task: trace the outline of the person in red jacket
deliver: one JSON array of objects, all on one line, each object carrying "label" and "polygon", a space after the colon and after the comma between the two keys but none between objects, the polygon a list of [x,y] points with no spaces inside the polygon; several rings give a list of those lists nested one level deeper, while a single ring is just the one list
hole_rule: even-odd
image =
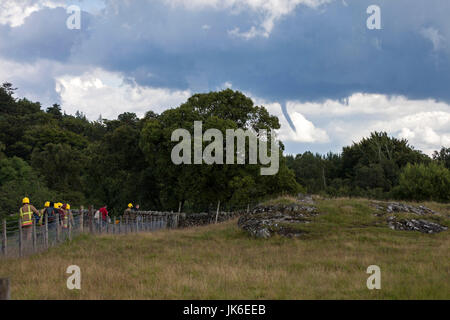
[{"label": "person in red jacket", "polygon": [[103,223],[107,223],[108,216],[107,205],[104,205],[103,207],[99,209],[100,214],[101,212],[102,218]]}]

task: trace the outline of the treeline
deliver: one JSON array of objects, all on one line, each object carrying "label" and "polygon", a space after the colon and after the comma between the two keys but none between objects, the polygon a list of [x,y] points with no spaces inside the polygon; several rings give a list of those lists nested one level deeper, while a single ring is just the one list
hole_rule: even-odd
[{"label": "treeline", "polygon": [[133,113],[123,113],[114,120],[101,119],[90,122],[80,111],[71,116],[61,112],[60,106],[56,104],[44,110],[40,103],[14,97],[15,88],[6,82],[0,88],[0,215],[15,213],[23,197],[28,196],[37,207],[42,207],[45,201],[67,202],[73,206],[92,204],[98,206],[107,204],[114,214],[121,214],[129,202],[141,204],[141,209],[178,210],[180,201],[184,210],[200,211],[215,208],[219,199],[223,206],[240,206],[279,194],[294,194],[300,192],[321,193],[333,196],[362,196],[366,197],[450,201],[450,149],[443,148],[431,158],[409,146],[407,141],[389,137],[384,133],[373,133],[370,137],[343,149],[341,154],[330,153],[325,156],[308,152],[295,156],[283,156],[284,144],[280,143],[280,163],[278,175],[260,176],[260,165],[174,165],[171,160],[171,151],[178,142],[171,142],[171,134],[175,129],[184,128],[193,134],[194,121],[203,121],[203,129],[216,128],[225,133],[225,129],[280,129],[278,117],[271,116],[264,107],[254,105],[251,99],[239,92],[231,90],[193,95],[185,104],[159,114],[149,111],[141,120]]},{"label": "treeline", "polygon": [[441,151],[435,151],[432,158],[415,149],[409,145],[407,140],[390,137],[384,132],[374,132],[370,136],[350,146],[344,147],[341,154],[330,153],[326,155],[314,154],[310,152],[286,157],[288,167],[295,172],[297,182],[306,188],[309,193],[322,194],[333,196],[343,196],[366,197],[381,199],[392,199],[450,201],[450,148],[442,147]]},{"label": "treeline", "polygon": [[278,118],[271,116],[264,107],[255,106],[252,101],[241,93],[230,90],[195,95],[182,105],[159,114],[149,111],[141,120],[133,113],[123,113],[114,120],[89,121],[81,112],[72,115],[62,114],[60,106],[55,104],[44,111],[40,103],[14,97],[15,88],[6,82],[0,89],[0,215],[15,213],[18,209],[22,198],[28,195],[35,206],[42,207],[45,201],[69,202],[73,208],[83,204],[106,205],[116,214],[121,214],[129,202],[141,204],[141,208],[146,209],[177,211],[180,201],[184,210],[205,210],[216,207],[219,199],[223,206],[236,206],[254,202],[269,195],[297,192],[303,190],[295,179],[294,173],[286,167],[285,159],[281,156],[279,174],[272,176],[260,176],[260,165],[174,165],[171,160],[171,150],[177,144],[171,141],[171,132],[178,128],[184,128],[193,133],[194,120],[203,120],[203,129],[217,128],[223,131],[228,128],[258,129],[276,129],[280,127]]}]

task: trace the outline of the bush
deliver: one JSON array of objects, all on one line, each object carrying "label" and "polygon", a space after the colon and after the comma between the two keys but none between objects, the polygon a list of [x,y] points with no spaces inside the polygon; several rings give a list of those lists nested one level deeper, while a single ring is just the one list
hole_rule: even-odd
[{"label": "bush", "polygon": [[19,212],[19,208],[21,205],[22,198],[26,196],[30,198],[32,204],[38,209],[43,207],[45,201],[56,201],[56,199],[60,199],[60,195],[54,191],[48,189],[42,180],[33,169],[23,160],[14,156],[13,158],[0,159],[0,218],[2,218]]},{"label": "bush", "polygon": [[400,175],[399,184],[394,190],[394,194],[398,197],[403,199],[420,201],[421,200],[448,201],[450,200],[450,170],[441,165],[434,163],[428,164],[417,164],[413,165],[409,164],[403,168]]}]

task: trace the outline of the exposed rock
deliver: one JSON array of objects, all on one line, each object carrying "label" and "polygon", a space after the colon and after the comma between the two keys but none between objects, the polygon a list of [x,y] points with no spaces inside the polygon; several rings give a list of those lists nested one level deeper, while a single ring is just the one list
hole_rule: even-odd
[{"label": "exposed rock", "polygon": [[373,202],[374,207],[380,212],[375,216],[384,216],[385,214],[389,214],[387,221],[390,228],[394,230],[417,231],[424,233],[438,233],[447,230],[447,227],[434,222],[421,219],[405,219],[397,216],[398,213],[406,213],[422,217],[431,216],[440,216],[441,214],[422,205],[416,206],[394,202],[378,202]]},{"label": "exposed rock", "polygon": [[317,208],[310,206],[306,206],[293,204],[291,205],[283,205],[261,206],[255,207],[250,214],[244,215],[241,216],[238,221],[238,226],[245,230],[251,235],[258,238],[268,238],[276,234],[288,237],[296,237],[300,236],[302,232],[294,227],[300,223],[310,223],[310,218],[318,214]]},{"label": "exposed rock", "polygon": [[390,203],[377,202],[373,202],[373,204],[377,210],[384,212],[378,215],[379,216],[384,214],[383,213],[395,213],[400,212],[415,214],[420,216],[431,215],[439,215],[439,213],[432,210],[426,207],[421,205],[419,206],[415,206],[399,203],[394,202]]},{"label": "exposed rock", "polygon": [[413,219],[404,219],[398,220],[393,216],[388,217],[388,224],[391,229],[397,230],[414,231],[418,231],[424,233],[438,233],[444,231],[448,229],[447,227],[436,223],[420,219],[419,220]]}]

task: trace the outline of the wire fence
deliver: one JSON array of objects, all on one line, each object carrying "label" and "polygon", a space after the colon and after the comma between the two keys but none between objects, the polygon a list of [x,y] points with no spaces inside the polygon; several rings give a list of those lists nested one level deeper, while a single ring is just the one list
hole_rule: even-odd
[{"label": "wire fence", "polygon": [[127,216],[111,217],[102,217],[101,213],[96,215],[97,210],[91,206],[89,210],[81,209],[68,210],[66,215],[44,216],[40,221],[33,218],[33,225],[26,227],[21,227],[21,219],[3,219],[1,229],[1,251],[0,258],[17,258],[45,251],[49,248],[60,244],[69,241],[81,234],[122,234],[148,232],[164,229],[172,229],[222,222],[248,212],[253,204],[247,204],[243,206],[225,207],[231,211],[221,211],[219,202],[216,210],[203,213],[193,213],[145,211],[136,211]]},{"label": "wire fence", "polygon": [[20,219],[7,221],[5,218],[2,223],[1,253],[0,257],[6,258],[21,257],[47,250],[49,248],[68,241],[72,241],[73,238],[83,233],[94,234],[123,234],[145,232],[150,232],[162,229],[173,228],[177,228],[179,215],[174,213],[163,213],[155,212],[137,213],[130,217],[107,217],[104,220],[101,216],[95,217],[95,210],[70,210],[67,214],[68,219],[65,221],[64,217],[57,214],[54,216],[45,216],[41,224],[33,218],[33,225],[26,227],[21,227],[21,223]]}]

